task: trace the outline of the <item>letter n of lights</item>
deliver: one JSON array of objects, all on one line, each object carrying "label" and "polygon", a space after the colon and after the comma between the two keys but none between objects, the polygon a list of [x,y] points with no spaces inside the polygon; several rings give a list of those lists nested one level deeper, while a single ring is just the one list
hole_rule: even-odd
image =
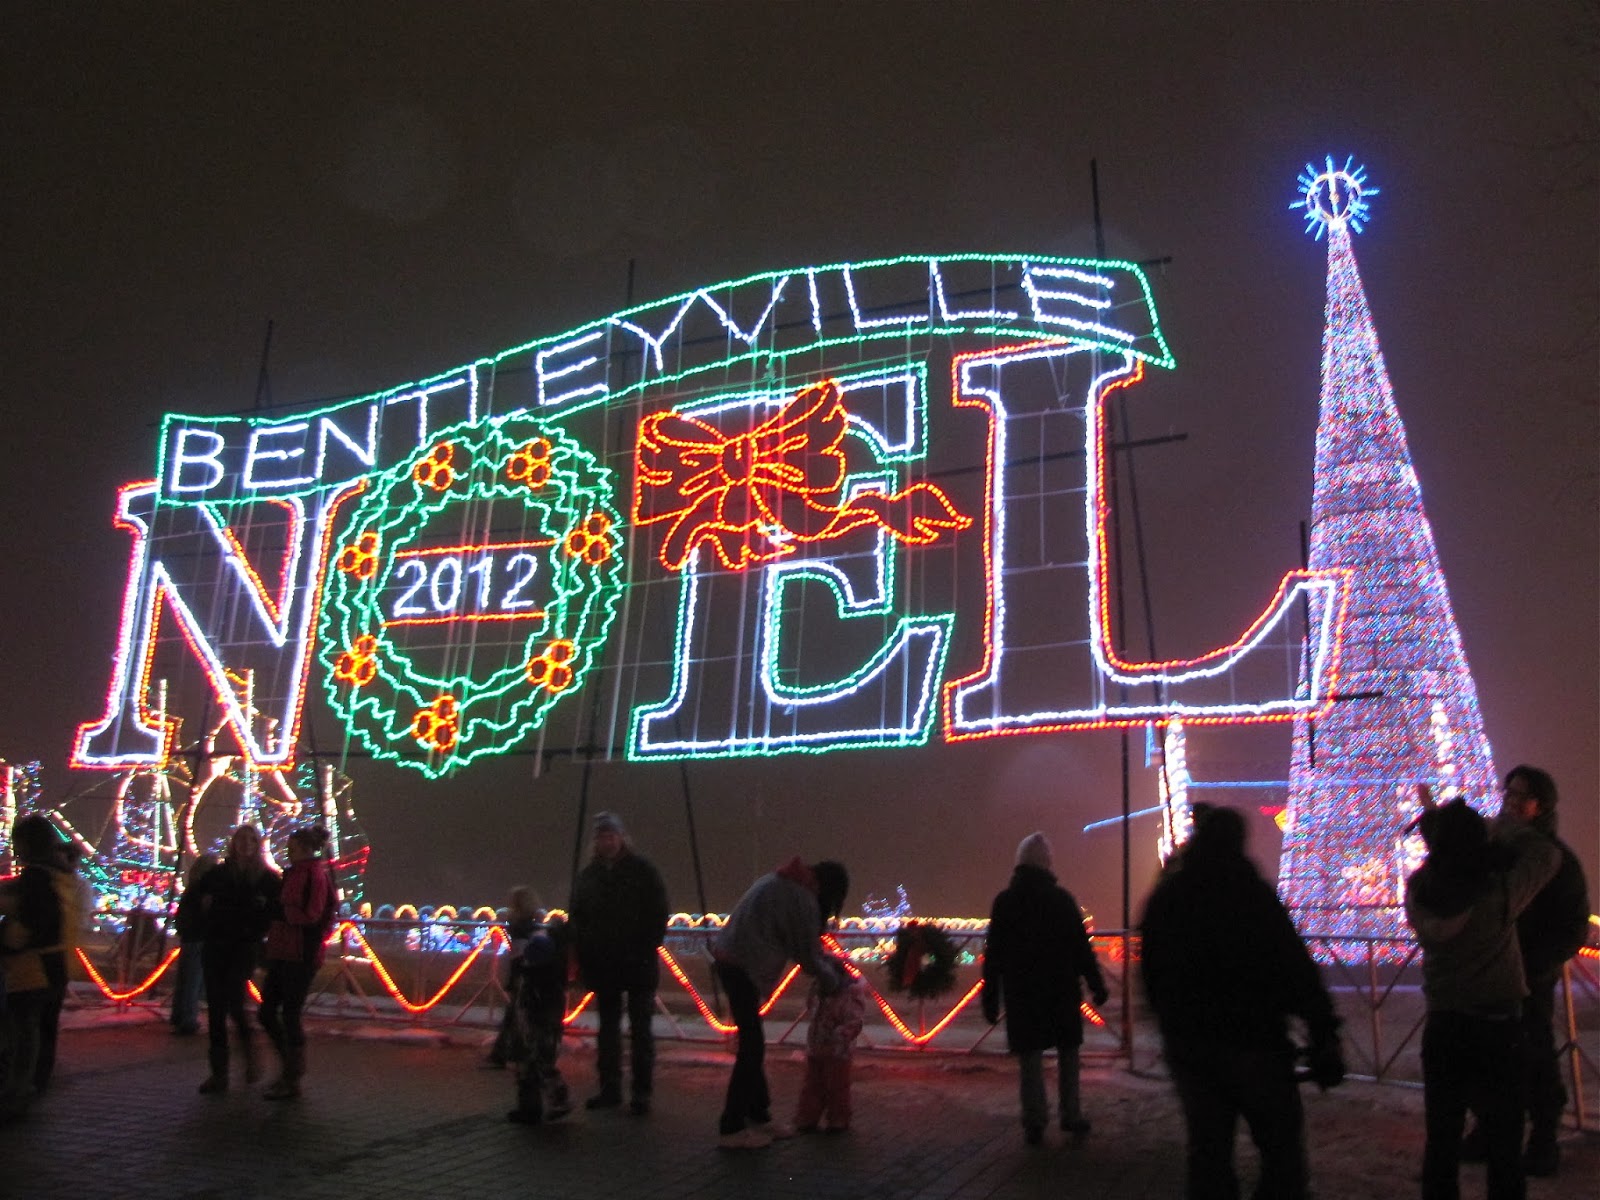
[{"label": "letter n of lights", "polygon": [[[1107,399],[1116,389],[1139,382],[1144,364],[1134,355],[1101,347],[1038,343],[957,356],[953,364],[954,403],[984,409],[990,419],[985,554],[988,592],[984,622],[984,658],[976,671],[945,686],[945,735],[952,741],[999,735],[1137,724],[1176,717],[1193,724],[1286,720],[1323,710],[1331,700],[1346,587],[1345,571],[1290,571],[1260,615],[1236,641],[1195,658],[1153,662],[1128,661],[1116,654],[1110,634],[1108,447]],[[1298,685],[1284,668],[1284,653],[1300,653],[1299,639],[1286,634],[1298,606],[1306,613],[1305,665]],[[1084,496],[1082,521],[1075,526],[1050,510],[1074,491]],[[1081,445],[1082,457],[1053,453]],[[1057,473],[1042,474],[1047,458]]]},{"label": "letter n of lights", "polygon": [[134,535],[118,639],[103,717],[79,727],[71,760],[74,767],[107,769],[166,764],[177,725],[151,704],[156,643],[166,621],[173,623],[201,667],[221,712],[252,767],[279,770],[293,764],[314,624],[333,517],[341,502],[358,491],[361,484],[269,501],[287,514],[277,588],[269,588],[225,519],[224,505],[159,503],[154,483],[128,485],[120,493],[117,524]]}]

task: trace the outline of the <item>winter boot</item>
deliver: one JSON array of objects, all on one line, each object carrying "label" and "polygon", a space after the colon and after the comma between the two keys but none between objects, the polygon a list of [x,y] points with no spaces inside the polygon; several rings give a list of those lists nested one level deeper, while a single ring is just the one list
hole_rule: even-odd
[{"label": "winter boot", "polygon": [[270,1100],[286,1100],[298,1098],[301,1094],[300,1081],[304,1073],[305,1053],[303,1046],[285,1048],[283,1056],[283,1070],[280,1078],[266,1089],[264,1097]]},{"label": "winter boot", "polygon": [[543,1105],[538,1081],[533,1078],[519,1078],[517,1088],[517,1107],[507,1113],[507,1120],[517,1124],[538,1125],[543,1121]]},{"label": "winter boot", "polygon": [[198,1089],[201,1094],[220,1094],[228,1091],[229,1081],[229,1064],[228,1055],[225,1048],[220,1053],[214,1049],[209,1053],[210,1074]]},{"label": "winter boot", "polygon": [[568,1088],[564,1082],[557,1082],[550,1085],[546,1098],[545,1119],[551,1121],[559,1120],[569,1115],[572,1109]]}]

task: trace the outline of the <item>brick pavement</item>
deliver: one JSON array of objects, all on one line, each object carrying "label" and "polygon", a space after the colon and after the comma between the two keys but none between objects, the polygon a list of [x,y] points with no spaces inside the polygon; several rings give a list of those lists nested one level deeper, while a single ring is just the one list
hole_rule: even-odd
[{"label": "brick pavement", "polygon": [[[0,1130],[0,1196],[47,1200],[351,1198],[526,1197],[733,1198],[770,1197],[906,1200],[1079,1196],[1120,1200],[1181,1195],[1181,1133],[1169,1086],[1156,1075],[1107,1066],[1085,1069],[1085,1097],[1096,1131],[1077,1144],[1052,1132],[1042,1148],[1026,1148],[1019,1134],[1013,1068],[1005,1058],[873,1052],[857,1061],[856,1128],[846,1135],[800,1137],[758,1152],[728,1153],[715,1147],[716,1118],[730,1058],[715,1048],[662,1041],[656,1113],[640,1120],[621,1111],[577,1112],[564,1123],[531,1129],[504,1122],[513,1087],[509,1074],[480,1068],[482,1031],[409,1029],[328,1019],[313,1021],[307,1094],[299,1103],[275,1104],[239,1084],[225,1097],[202,1097],[194,1090],[205,1073],[203,1038],[176,1039],[150,1014],[68,1013],[57,1085],[24,1123]],[[1420,1160],[1420,1101],[1416,1091],[1352,1084],[1325,1095],[1308,1093],[1314,1174],[1323,1200],[1415,1194],[1408,1171]],[[1531,1185],[1534,1198],[1591,1195],[1600,1159],[1595,1139],[1572,1135],[1565,1178]],[[798,1094],[801,1061],[786,1047],[771,1054],[770,1072],[780,1111]],[[593,1055],[588,1039],[571,1039],[563,1064],[579,1098],[592,1089]],[[1465,1196],[1481,1196],[1481,1182],[1469,1180]]]}]

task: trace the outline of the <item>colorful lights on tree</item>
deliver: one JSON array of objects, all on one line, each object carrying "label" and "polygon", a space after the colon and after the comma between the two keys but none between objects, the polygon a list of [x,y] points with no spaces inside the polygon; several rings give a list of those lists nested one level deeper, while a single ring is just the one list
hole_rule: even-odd
[{"label": "colorful lights on tree", "polygon": [[1340,697],[1326,712],[1296,720],[1279,887],[1303,934],[1395,937],[1403,934],[1403,881],[1417,862],[1414,786],[1429,782],[1442,798],[1460,794],[1483,806],[1496,791],[1492,757],[1421,492],[1351,245],[1374,191],[1352,159],[1338,169],[1329,157],[1324,171],[1308,166],[1300,181],[1309,230],[1327,235],[1327,295],[1309,559],[1312,569],[1347,572],[1350,596],[1340,655]]}]

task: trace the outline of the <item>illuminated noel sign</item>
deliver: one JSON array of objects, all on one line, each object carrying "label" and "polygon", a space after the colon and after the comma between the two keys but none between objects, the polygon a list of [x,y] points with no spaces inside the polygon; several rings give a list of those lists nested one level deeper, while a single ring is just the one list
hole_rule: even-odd
[{"label": "illuminated noel sign", "polygon": [[415,384],[286,418],[168,416],[154,480],[124,488],[116,517],[133,544],[105,712],[77,735],[75,765],[118,769],[164,761],[195,699],[222,717],[253,768],[292,766],[312,676],[356,744],[435,775],[552,735],[623,747],[636,761],[919,744],[1180,718],[1192,723],[1287,719],[1325,707],[1335,677],[1345,571],[1293,571],[1237,640],[1186,659],[1143,663],[1118,656],[1111,632],[1107,398],[1172,362],[1141,270],[1125,262],[965,254],[875,261],[756,275],[637,307]]}]

